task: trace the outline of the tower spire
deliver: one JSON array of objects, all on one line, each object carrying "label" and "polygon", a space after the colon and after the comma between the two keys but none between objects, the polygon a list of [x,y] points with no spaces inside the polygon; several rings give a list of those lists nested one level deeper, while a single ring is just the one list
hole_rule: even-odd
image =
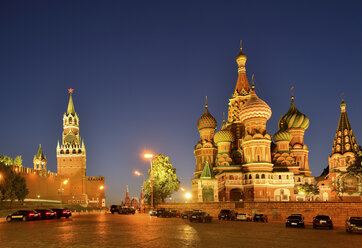
[{"label": "tower spire", "polygon": [[73,102],[72,95],[74,91],[74,89],[70,88],[69,87],[68,91],[70,95],[68,104],[67,113],[67,114],[71,114],[74,115],[75,113],[74,103]]},{"label": "tower spire", "polygon": [[294,86],[292,86],[291,89],[291,100],[294,101]]},{"label": "tower spire", "polygon": [[247,58],[247,57],[242,51],[242,39],[240,42],[240,50],[239,54],[236,59],[236,61],[238,65],[238,77],[235,89],[233,95],[233,97],[240,96],[244,96],[249,94],[251,89],[246,74],[246,70],[245,66]]},{"label": "tower spire", "polygon": [[207,97],[206,95],[205,100],[205,108],[207,109],[208,108]]}]

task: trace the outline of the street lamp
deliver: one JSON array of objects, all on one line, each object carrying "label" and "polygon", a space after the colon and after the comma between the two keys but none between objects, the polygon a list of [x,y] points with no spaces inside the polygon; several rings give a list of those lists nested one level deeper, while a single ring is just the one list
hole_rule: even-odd
[{"label": "street lamp", "polygon": [[67,179],[62,182],[61,183],[59,189],[60,195],[61,209],[62,207],[62,193],[64,190],[64,188],[62,188],[62,185],[66,185],[69,181],[69,179]]},{"label": "street lamp", "polygon": [[[186,193],[185,196],[185,197],[188,201],[192,196],[190,193]],[[186,202],[187,204],[187,201]]]},{"label": "street lamp", "polygon": [[101,191],[105,188],[104,187],[102,184],[101,186],[99,186],[98,190],[99,190],[96,194],[97,198],[97,208],[99,208],[99,199],[100,191]]},{"label": "street lamp", "polygon": [[152,162],[153,154],[152,154],[146,153],[148,154],[144,154],[144,156],[145,158],[150,160],[151,171],[150,173],[151,189],[151,210],[153,210],[154,200],[153,184],[154,183],[153,180],[153,173]]}]

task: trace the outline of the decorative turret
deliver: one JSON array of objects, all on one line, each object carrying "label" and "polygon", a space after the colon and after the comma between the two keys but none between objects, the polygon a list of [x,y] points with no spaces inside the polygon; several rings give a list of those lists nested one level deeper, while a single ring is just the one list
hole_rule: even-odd
[{"label": "decorative turret", "polygon": [[207,100],[207,96],[206,98],[205,111],[198,121],[197,126],[198,129],[200,133],[200,137],[202,141],[203,140],[211,141],[213,137],[215,130],[217,126],[217,123],[214,117],[209,113],[208,109]]},{"label": "decorative turret", "polygon": [[347,115],[346,108],[346,104],[342,98],[342,103],[340,104],[341,112],[338,125],[333,144],[332,151],[332,156],[334,153],[338,153],[342,155],[347,152],[351,152],[357,155],[359,151],[359,147],[358,146],[351,126]]},{"label": "decorative turret", "polygon": [[242,44],[240,44],[240,52],[236,58],[236,61],[238,65],[238,77],[235,89],[233,95],[233,97],[240,96],[244,96],[250,94],[251,89],[246,74],[246,70],[245,65],[247,60],[247,56],[242,52]]},{"label": "decorative turret", "polygon": [[273,139],[276,143],[283,142],[287,142],[288,146],[288,147],[284,147],[287,148],[289,150],[289,142],[291,141],[292,137],[292,136],[289,132],[285,130],[283,123],[282,121],[282,125],[281,123],[280,128],[277,133],[274,134]]},{"label": "decorative turret", "polygon": [[43,153],[41,146],[41,144],[39,144],[39,148],[37,153],[34,157],[33,161],[34,167],[34,169],[39,170],[46,170],[47,162],[46,156]]},{"label": "decorative turret", "polygon": [[214,117],[209,113],[208,109],[207,100],[207,96],[206,98],[205,111],[198,121],[197,125],[200,135],[200,141],[196,144],[194,152],[196,161],[196,166],[195,177],[198,178],[201,173],[206,161],[212,164],[214,164],[217,152],[216,146],[213,141],[215,130],[217,126],[217,123]]},{"label": "decorative turret", "polygon": [[233,134],[230,129],[231,128],[228,128],[225,122],[225,120],[223,120],[223,125],[220,131],[216,133],[214,137],[214,141],[217,145],[218,149],[218,153],[216,161],[216,165],[219,166],[227,166],[231,164],[232,160],[231,155],[230,157],[231,144],[235,139],[234,135]]}]

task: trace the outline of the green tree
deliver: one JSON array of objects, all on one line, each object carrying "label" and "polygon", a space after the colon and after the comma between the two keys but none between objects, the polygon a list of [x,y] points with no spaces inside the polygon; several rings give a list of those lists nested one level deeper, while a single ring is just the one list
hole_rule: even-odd
[{"label": "green tree", "polygon": [[[173,166],[169,161],[169,157],[165,157],[164,155],[160,154],[156,156],[152,162],[152,167],[153,179],[154,183],[153,185],[154,199],[154,203],[164,202],[167,197],[171,196],[173,192],[179,190],[180,182],[176,174],[176,170]],[[150,203],[151,195],[151,170],[149,170],[148,173],[150,177],[142,184],[145,190],[145,194],[144,196],[148,203]]]},{"label": "green tree", "polygon": [[17,156],[16,156],[14,160],[13,165],[16,166],[22,167],[22,163],[23,161],[21,155]]},{"label": "green tree", "polygon": [[4,164],[5,165],[13,165],[13,159],[7,156],[0,156],[0,162]]},{"label": "green tree", "polygon": [[318,186],[317,186],[313,184],[306,184],[308,183],[304,184],[298,185],[298,191],[306,195],[308,201],[310,201],[312,196],[317,195],[318,195],[320,191],[319,190]]},{"label": "green tree", "polygon": [[333,183],[332,187],[332,191],[335,191],[337,193],[337,197],[342,201],[343,201],[343,195],[346,191],[345,187],[344,189],[344,184],[342,180],[341,181],[340,177],[337,177],[336,180],[337,181]]}]

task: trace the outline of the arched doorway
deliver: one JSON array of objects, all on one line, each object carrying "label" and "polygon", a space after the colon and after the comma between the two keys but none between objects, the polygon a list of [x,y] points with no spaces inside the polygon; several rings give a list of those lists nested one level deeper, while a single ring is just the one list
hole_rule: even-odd
[{"label": "arched doorway", "polygon": [[241,189],[234,189],[230,190],[230,201],[241,201],[239,200],[243,199],[243,193]]}]

